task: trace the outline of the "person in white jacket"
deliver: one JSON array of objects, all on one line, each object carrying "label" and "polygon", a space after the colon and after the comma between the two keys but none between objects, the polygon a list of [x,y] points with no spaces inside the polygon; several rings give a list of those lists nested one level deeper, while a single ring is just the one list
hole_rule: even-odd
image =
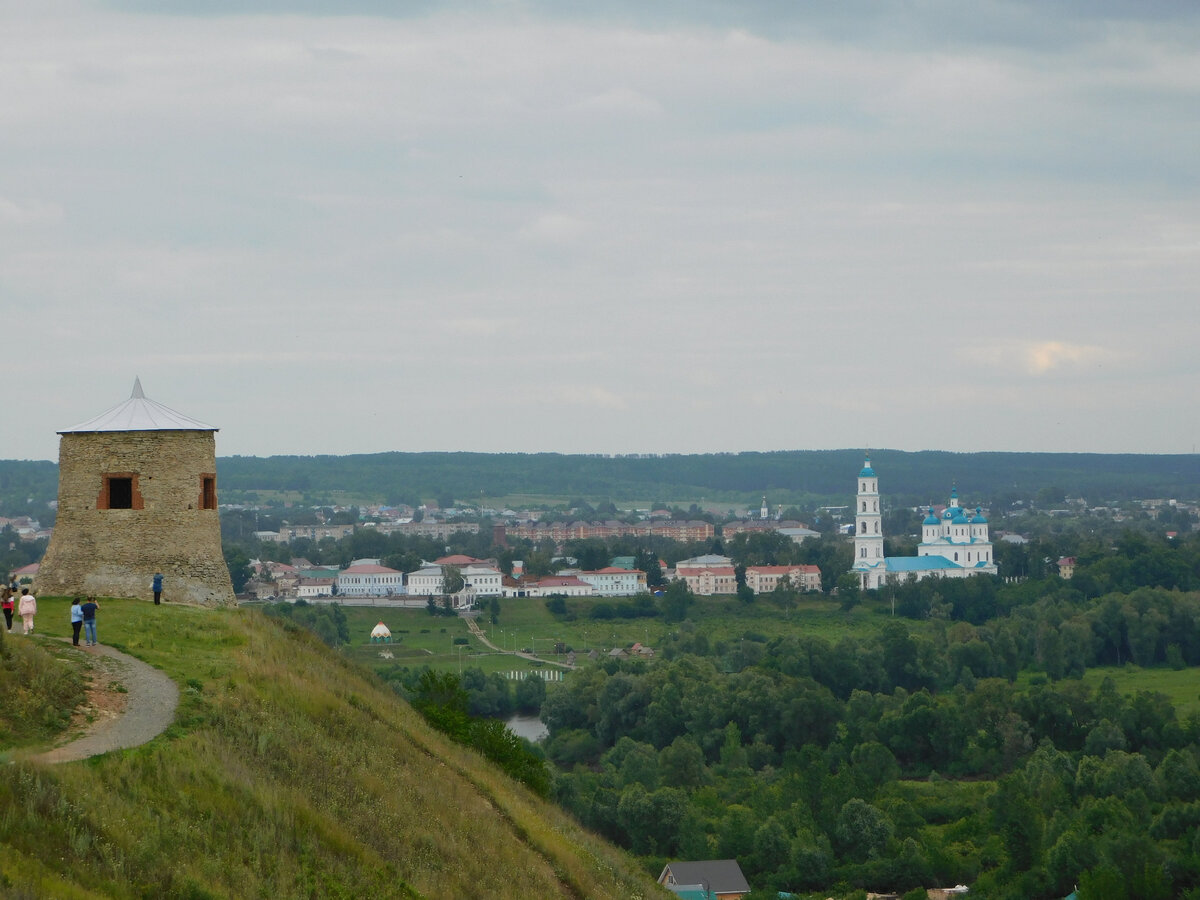
[{"label": "person in white jacket", "polygon": [[18,604],[18,612],[22,617],[24,625],[24,635],[32,634],[34,630],[34,617],[37,611],[36,597],[30,593],[29,588],[22,588],[21,596]]}]

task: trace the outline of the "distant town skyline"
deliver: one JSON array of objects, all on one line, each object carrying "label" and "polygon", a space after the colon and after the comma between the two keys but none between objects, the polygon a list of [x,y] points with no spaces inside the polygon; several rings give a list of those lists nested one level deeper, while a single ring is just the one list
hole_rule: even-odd
[{"label": "distant town skyline", "polygon": [[383,3],[378,0],[53,0],[0,6],[0,333],[6,339],[5,458],[57,459],[59,431],[128,399],[136,376],[150,399],[216,427],[218,456],[444,450],[500,452],[645,453],[835,448],[1195,453],[1200,415],[1200,312],[1200,7],[1174,2],[816,2],[613,3],[582,11],[544,2]]}]

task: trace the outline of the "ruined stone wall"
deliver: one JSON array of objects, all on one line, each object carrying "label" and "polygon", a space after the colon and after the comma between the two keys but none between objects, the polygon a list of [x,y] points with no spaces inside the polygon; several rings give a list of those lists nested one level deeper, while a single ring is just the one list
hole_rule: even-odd
[{"label": "ruined stone wall", "polygon": [[[167,601],[219,605],[236,603],[227,567],[222,556],[218,510],[204,508],[203,477],[216,477],[214,433],[182,430],[79,433],[63,434],[60,443],[58,512],[55,527],[37,578],[38,592],[50,595],[90,594],[100,597],[126,597],[152,599],[151,581],[156,571],[164,574],[164,597]],[[134,509],[105,509],[105,475],[135,476]]]}]

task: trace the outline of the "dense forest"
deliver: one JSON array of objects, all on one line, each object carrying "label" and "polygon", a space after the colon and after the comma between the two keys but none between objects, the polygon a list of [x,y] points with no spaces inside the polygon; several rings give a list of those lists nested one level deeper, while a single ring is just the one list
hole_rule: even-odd
[{"label": "dense forest", "polygon": [[[522,494],[599,497],[692,498],[704,495],[784,492],[793,496],[844,497],[862,461],[862,450],[612,457],[550,454],[398,453],[335,457],[223,458],[218,463],[222,490],[285,490],[318,493],[335,490],[394,501],[449,495],[466,500]],[[870,452],[873,463],[891,489],[917,498],[913,502],[943,501],[955,479],[974,496],[995,503],[1049,488],[1063,496],[1083,496],[1094,502],[1153,496],[1200,496],[1200,455],[1166,456],[1085,454],[908,452],[881,450]]]},{"label": "dense forest", "polygon": [[[649,859],[736,857],[755,886],[825,892],[835,885],[890,891],[969,882],[973,893],[999,898],[1062,897],[1078,885],[1083,898],[1200,897],[1200,718],[1179,719],[1168,696],[1148,690],[1122,696],[1109,679],[1084,680],[1093,668],[1132,665],[1165,671],[1196,671],[1200,657],[1200,537],[1175,545],[1132,536],[1115,553],[1083,564],[1080,585],[1054,577],[1007,583],[997,577],[926,583],[845,600],[872,604],[880,626],[832,640],[803,631],[768,639],[749,630],[736,640],[710,641],[702,618],[686,618],[664,643],[658,661],[610,661],[578,673],[544,702],[541,715],[552,731],[546,750],[558,769],[553,795],[585,824]],[[1102,582],[1113,589],[1088,597]]]},{"label": "dense forest", "polygon": [[[782,590],[756,597],[696,598],[679,582],[639,602],[549,598],[544,607],[562,620],[639,616],[663,623],[655,660],[603,658],[549,691],[538,678],[518,683],[470,667],[460,675],[390,667],[383,674],[439,727],[494,759],[554,798],[588,827],[640,855],[654,872],[669,858],[737,858],[761,897],[782,890],[844,895],[856,889],[904,891],[966,882],[978,896],[1058,899],[1077,887],[1082,900],[1200,898],[1200,716],[1176,712],[1178,702],[1195,709],[1200,661],[1200,534],[1171,539],[1145,521],[1142,531],[1111,523],[1107,532],[1049,518],[1039,524],[1053,533],[1005,550],[1002,571],[1027,570],[1032,575],[925,581],[861,593],[842,585],[833,603]],[[554,770],[544,781],[530,756],[493,727],[469,722],[466,716],[499,718],[538,706],[550,732],[544,751]],[[741,561],[839,546],[833,535],[798,547],[756,535],[730,546]],[[1043,555],[1057,539],[1079,554],[1074,577],[1060,579]],[[809,627],[811,604],[842,609],[846,623],[832,633]],[[336,610],[288,609],[290,615],[331,618],[325,640],[337,644]],[[1118,690],[1112,675],[1133,670],[1143,688]],[[745,609],[745,625],[715,637],[713,623],[738,618]],[[762,613],[794,625],[761,633]],[[573,550],[602,556],[613,549],[579,541]],[[1155,688],[1182,684],[1171,696]]]},{"label": "dense forest", "polygon": [[[397,504],[447,496],[466,501],[521,495],[659,500],[740,499],[768,492],[775,503],[844,502],[863,457],[862,450],[837,450],[615,457],[553,454],[401,453],[337,456],[224,457],[218,460],[219,485],[224,499],[271,491],[297,492],[319,503],[341,495]],[[914,452],[873,450],[870,457],[881,475],[886,492],[898,506],[943,501],[955,481],[972,503],[999,506],[1041,495],[1043,502],[1059,502],[1064,497],[1083,497],[1092,504],[1144,497],[1200,498],[1200,455],[1153,455]],[[54,518],[48,504],[56,498],[57,468],[54,463],[0,460],[0,516],[32,514],[46,523]]]}]

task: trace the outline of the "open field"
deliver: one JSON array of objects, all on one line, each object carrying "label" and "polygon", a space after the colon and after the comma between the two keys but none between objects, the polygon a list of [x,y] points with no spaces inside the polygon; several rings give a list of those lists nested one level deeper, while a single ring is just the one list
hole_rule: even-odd
[{"label": "open field", "polygon": [[1141,691],[1157,692],[1168,696],[1175,708],[1178,717],[1200,716],[1200,679],[1195,668],[1188,668],[1177,670],[1165,668],[1144,669],[1132,664],[1119,667],[1098,667],[1087,670],[1082,680],[1094,690],[1099,687],[1104,678],[1111,677],[1120,693],[1124,695],[1133,695]]},{"label": "open field", "polygon": [[[485,646],[473,637],[462,617],[431,617],[425,609],[388,609],[376,607],[344,607],[352,642],[343,650],[349,658],[368,665],[423,666],[452,671],[475,666],[489,673],[533,669],[537,664],[513,655],[515,650],[532,651],[542,659],[565,662],[565,657],[553,654],[557,643],[576,651],[578,665],[587,665],[585,654],[593,649],[601,653],[638,642],[653,648],[661,647],[666,636],[679,630],[680,623],[666,623],[661,617],[599,620],[588,618],[588,610],[596,603],[615,602],[621,598],[567,601],[575,619],[555,617],[540,598],[502,600],[498,624],[490,625],[486,609],[476,620],[500,653]],[[881,607],[862,605],[844,612],[838,602],[816,595],[803,598],[793,610],[785,610],[764,599],[746,606],[732,596],[699,597],[690,614],[713,643],[738,640],[749,634],[770,639],[798,632],[822,638],[832,644],[847,636],[868,636],[883,626],[889,618]],[[381,621],[392,631],[393,641],[390,645],[370,644],[370,631]],[[922,623],[907,622],[912,631],[922,630]],[[454,644],[455,639],[467,638],[466,645]]]},{"label": "open field", "polygon": [[[537,668],[536,664],[512,654],[494,651],[480,643],[468,630],[465,620],[459,617],[432,617],[423,609],[394,610],[370,607],[343,607],[351,632],[351,644],[343,651],[353,660],[375,667],[386,665],[419,667],[427,665],[436,669],[459,671],[468,667],[480,668],[487,672],[525,671]],[[519,638],[512,626],[507,630],[487,625],[482,615],[479,620],[483,629],[493,635],[495,644],[512,650]],[[370,643],[370,631],[381,621],[392,631],[392,643],[383,645]],[[552,659],[552,642],[541,641],[537,651]],[[454,644],[456,638],[466,638],[467,644]],[[523,642],[517,648],[531,645]]]}]

